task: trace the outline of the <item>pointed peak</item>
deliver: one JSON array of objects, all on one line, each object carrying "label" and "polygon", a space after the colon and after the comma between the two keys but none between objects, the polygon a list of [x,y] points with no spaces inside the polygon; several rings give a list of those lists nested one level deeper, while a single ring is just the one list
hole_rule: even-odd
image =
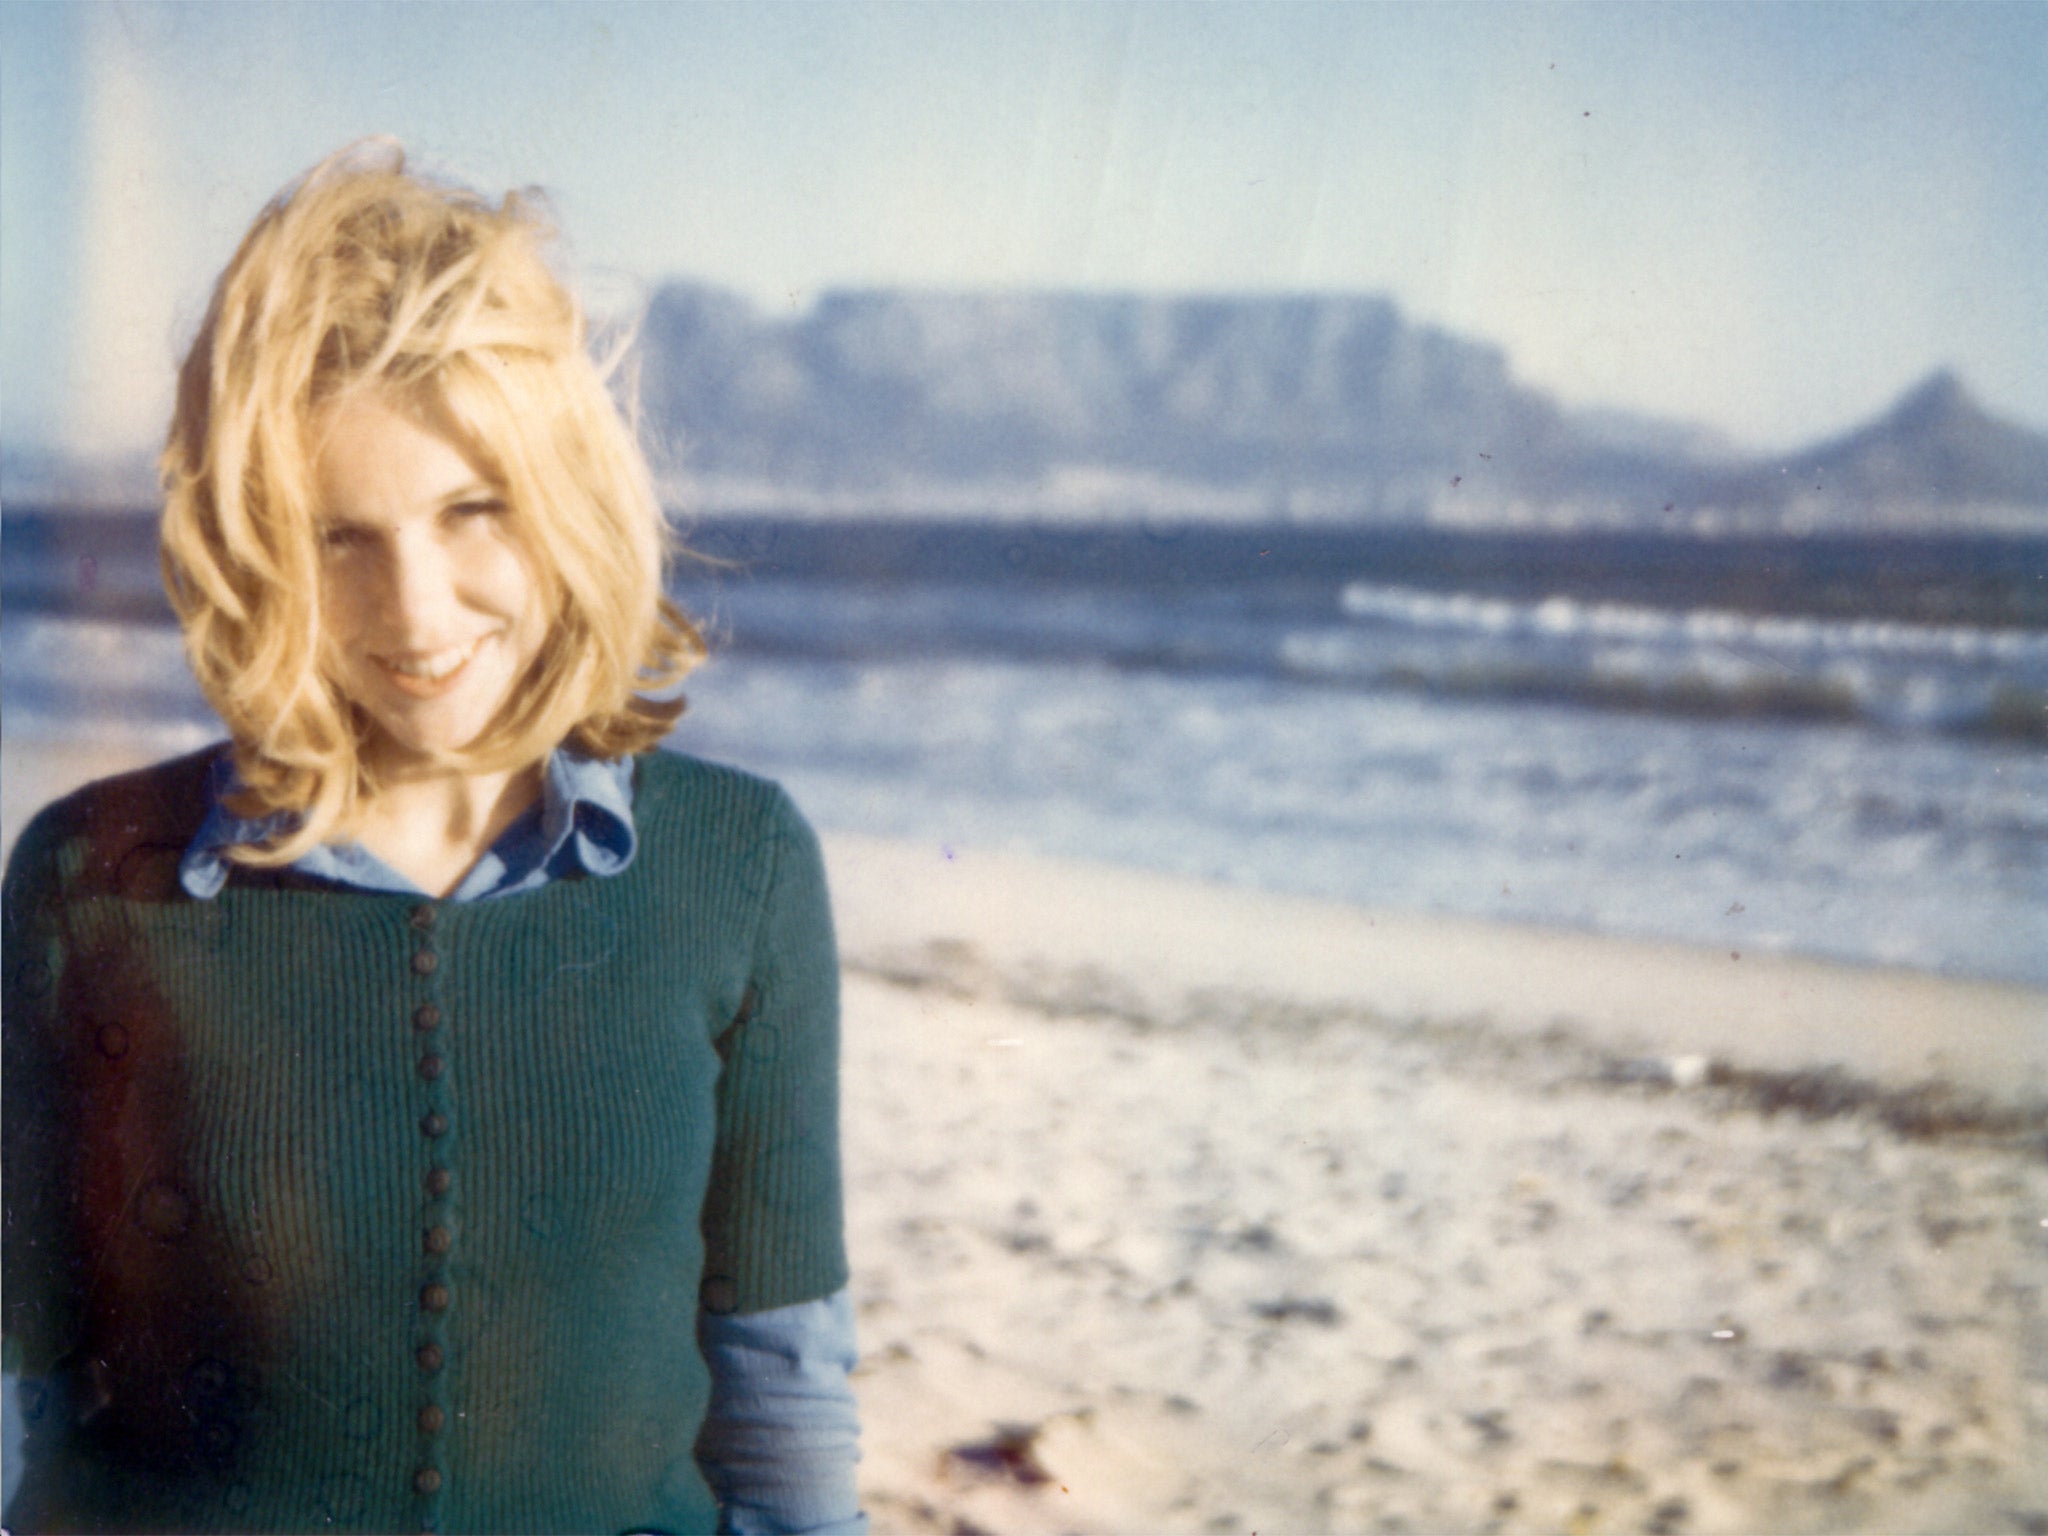
[{"label": "pointed peak", "polygon": [[1983,414],[1976,400],[1953,370],[1944,367],[1929,375],[1904,393],[1885,417],[1891,425],[1929,424],[1961,418],[1975,418]]}]

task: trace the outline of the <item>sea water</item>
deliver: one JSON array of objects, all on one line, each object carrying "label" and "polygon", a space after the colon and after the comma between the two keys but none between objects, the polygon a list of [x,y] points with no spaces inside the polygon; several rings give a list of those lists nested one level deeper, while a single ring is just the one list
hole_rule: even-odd
[{"label": "sea water", "polygon": [[[1106,531],[934,525],[849,528],[759,519],[692,530],[716,564],[685,565],[677,593],[706,623],[716,655],[693,679],[675,746],[781,778],[821,828],[1094,859],[1340,900],[1696,942],[1738,953],[1793,952],[2048,985],[2048,541],[1656,541],[1149,527]],[[0,708],[10,738],[148,732],[171,752],[218,733],[184,667],[143,532],[9,516]]]}]

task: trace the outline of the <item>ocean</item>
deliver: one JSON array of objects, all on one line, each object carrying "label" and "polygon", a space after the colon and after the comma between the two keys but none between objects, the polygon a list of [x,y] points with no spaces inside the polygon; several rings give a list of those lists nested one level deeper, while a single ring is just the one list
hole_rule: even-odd
[{"label": "ocean", "polygon": [[[821,828],[1101,860],[1343,901],[1527,922],[2048,985],[2048,537],[1725,538],[1140,524],[1112,527],[928,521],[838,524],[763,517],[697,522],[674,589],[714,642],[673,744],[782,779]],[[18,740],[142,732],[170,753],[218,734],[186,670],[160,590],[147,521],[10,511],[0,526],[0,721]]]}]

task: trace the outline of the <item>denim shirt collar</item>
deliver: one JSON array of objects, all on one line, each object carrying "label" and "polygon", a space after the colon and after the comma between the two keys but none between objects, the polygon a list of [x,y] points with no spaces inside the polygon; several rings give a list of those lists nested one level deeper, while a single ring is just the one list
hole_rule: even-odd
[{"label": "denim shirt collar", "polygon": [[[618,874],[630,865],[638,846],[632,813],[633,766],[629,758],[612,761],[587,758],[558,747],[546,760],[540,802],[511,825],[479,859],[447,899],[460,902],[516,894],[578,872],[600,877]],[[180,862],[180,886],[195,899],[213,899],[225,886],[230,870],[229,849],[270,838],[293,825],[293,813],[281,812],[257,819],[238,816],[225,803],[239,787],[231,755],[225,748],[214,759],[209,780],[207,815]],[[297,873],[360,890],[421,894],[414,883],[357,843],[318,844],[289,867]]]}]

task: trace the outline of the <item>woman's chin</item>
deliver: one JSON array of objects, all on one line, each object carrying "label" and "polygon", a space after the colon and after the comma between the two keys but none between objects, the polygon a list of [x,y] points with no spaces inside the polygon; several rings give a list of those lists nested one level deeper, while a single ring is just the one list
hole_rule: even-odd
[{"label": "woman's chin", "polygon": [[455,771],[450,759],[483,740],[498,712],[499,698],[455,697],[366,710],[371,732],[365,744],[366,764],[376,773],[387,778]]},{"label": "woman's chin", "polygon": [[395,730],[382,722],[364,748],[365,761],[375,774],[386,780],[437,776],[462,772],[454,759],[479,740],[484,732],[481,726],[453,725],[440,729],[418,729]]}]

